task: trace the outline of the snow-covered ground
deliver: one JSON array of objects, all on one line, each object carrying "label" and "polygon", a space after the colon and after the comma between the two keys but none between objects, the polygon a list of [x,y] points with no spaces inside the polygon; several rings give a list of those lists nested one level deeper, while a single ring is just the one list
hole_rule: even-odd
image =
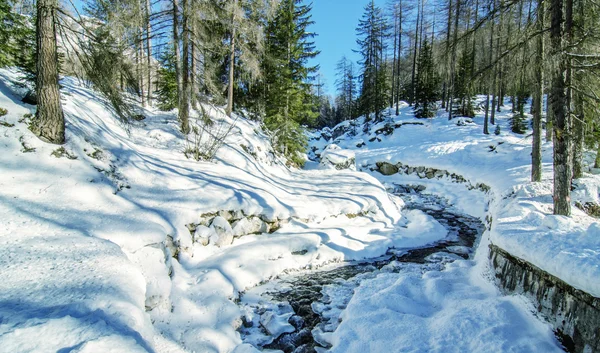
[{"label": "snow-covered ground", "polygon": [[[12,352],[70,351],[75,352],[250,352],[255,349],[243,344],[237,331],[243,314],[236,302],[241,292],[284,273],[314,268],[331,263],[380,256],[390,247],[403,248],[419,247],[446,237],[448,232],[430,216],[418,211],[402,212],[403,200],[388,194],[383,184],[417,182],[416,177],[384,176],[347,170],[289,170],[273,153],[267,136],[257,122],[228,119],[219,108],[206,107],[213,120],[236,125],[213,162],[198,162],[183,156],[188,144],[179,132],[175,114],[143,109],[146,119],[128,126],[119,123],[106,102],[71,78],[62,79],[62,98],[67,124],[65,149],[39,141],[27,128],[26,116],[36,108],[21,103],[11,82],[19,79],[13,71],[0,70],[0,106],[9,111],[0,121],[0,263],[0,348]],[[359,137],[366,147],[356,149],[357,139],[342,140],[337,145],[353,150],[358,168],[384,160],[401,161],[407,164],[442,167],[461,174],[474,182],[486,182],[493,190],[492,214],[497,215],[489,238],[515,252],[528,246],[523,235],[506,236],[503,226],[520,230],[535,226],[540,233],[553,224],[560,224],[559,231],[545,231],[552,237],[575,234],[568,221],[551,223],[545,197],[539,195],[538,224],[522,213],[502,216],[507,202],[529,202],[533,191],[518,188],[505,203],[501,197],[527,180],[528,139],[507,134],[485,137],[479,133],[479,123],[458,127],[439,118],[419,126],[406,124],[380,142],[368,142],[367,136]],[[425,295],[460,297],[461,292],[438,284],[459,281],[481,301],[480,310],[490,307],[495,311],[480,326],[500,320],[491,332],[521,332],[523,338],[537,336],[541,347],[557,347],[546,326],[538,322],[517,299],[503,298],[485,279],[485,254],[476,260],[439,273],[445,280],[422,282],[432,287]],[[245,219],[278,222],[281,227],[275,233],[238,234],[232,243],[215,244],[214,236],[207,246],[192,237],[187,225],[203,223],[201,215],[221,211],[242,214]],[[430,181],[427,191],[442,193],[463,210],[483,218],[487,212],[485,195],[442,180]],[[581,262],[589,279],[600,278],[591,265],[598,256],[598,242],[584,233],[598,228],[577,212],[584,221],[577,230],[589,260]],[[376,278],[357,289],[356,304],[351,301],[337,339],[341,342],[358,323],[351,318],[368,289],[382,285]],[[422,310],[455,307],[451,299],[443,305],[429,298]],[[228,222],[221,219],[199,229],[216,234],[217,224],[227,232]],[[592,280],[590,285],[573,284],[594,294],[600,281]],[[474,308],[467,317],[449,316],[458,320],[470,320],[482,313]],[[487,151],[487,145],[505,141],[494,154]],[[586,193],[598,198],[594,183],[587,183]],[[172,242],[180,249],[178,260],[171,258]],[[351,160],[353,153],[337,149],[336,155]],[[564,276],[571,284],[584,276]],[[399,121],[411,119],[405,107]],[[415,281],[417,274],[408,272],[406,282]],[[473,344],[472,352],[480,349],[481,338]],[[415,283],[414,296],[423,296]],[[455,331],[445,331],[438,334],[452,336]],[[404,286],[393,286],[399,292]]]},{"label": "snow-covered ground", "polygon": [[[97,94],[68,78],[62,79],[62,99],[67,122],[65,149],[43,143],[29,132],[25,115],[34,112],[34,107],[22,104],[11,83],[19,78],[13,71],[0,70],[0,106],[9,110],[0,127],[0,216],[3,220],[0,235],[0,346],[13,352],[69,349],[91,352],[103,349],[121,351],[230,351],[241,342],[235,327],[239,326],[240,310],[234,302],[239,292],[287,271],[379,255],[391,246],[416,247],[442,238],[447,234],[436,222],[419,212],[401,216],[402,200],[388,196],[383,186],[369,174],[347,171],[309,171],[289,170],[273,154],[267,137],[257,123],[240,119],[213,162],[198,162],[184,157],[185,141],[179,133],[175,114],[143,110],[146,120],[124,127]],[[236,238],[230,246],[194,243],[186,224],[199,222],[201,214],[224,210],[289,222],[273,234],[254,234]],[[171,259],[167,246],[171,237],[180,248],[179,262]],[[213,119],[233,123],[220,110],[207,107]]]},{"label": "snow-covered ground", "polygon": [[[355,136],[347,133],[333,141],[339,146],[354,151],[359,169],[366,170],[376,167],[377,162],[387,161],[393,164],[400,162],[406,165],[431,167],[461,175],[473,185],[483,183],[492,189],[483,199],[472,193],[465,193],[465,184],[452,183],[448,178],[422,179],[413,174],[409,176],[397,174],[384,176],[375,171],[371,173],[388,186],[395,184],[423,184],[428,187],[427,191],[444,195],[469,214],[492,218],[492,227],[488,234],[490,241],[513,254],[558,277],[576,288],[583,290],[596,297],[600,297],[600,223],[577,208],[574,202],[600,202],[600,177],[589,173],[577,182],[572,197],[574,215],[570,218],[552,215],[552,143],[543,142],[543,180],[539,183],[531,183],[531,129],[526,135],[513,134],[509,129],[510,104],[507,100],[501,114],[497,114],[497,121],[501,128],[501,135],[483,135],[483,113],[479,112],[474,119],[457,118],[449,121],[441,111],[435,119],[415,119],[409,106],[403,103],[400,115],[390,117],[389,122],[398,126],[390,136],[374,133],[385,126],[385,122],[372,127],[369,135],[362,134],[362,124],[357,127],[359,134]],[[329,143],[322,138],[312,141],[318,151]],[[312,138],[318,138],[322,133],[315,133]],[[352,127],[344,129],[353,132]],[[349,125],[348,121],[340,125]]]}]

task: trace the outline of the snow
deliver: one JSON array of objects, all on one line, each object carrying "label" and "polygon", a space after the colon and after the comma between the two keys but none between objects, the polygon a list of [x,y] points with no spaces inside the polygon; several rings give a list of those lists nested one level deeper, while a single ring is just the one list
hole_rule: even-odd
[{"label": "snow", "polygon": [[450,264],[442,271],[429,271],[422,273],[420,266],[408,267],[399,273],[382,273],[371,279],[365,279],[355,291],[349,304],[342,314],[342,322],[330,338],[333,347],[330,352],[383,352],[391,350],[401,352],[562,352],[550,328],[531,314],[534,309],[520,297],[499,297],[494,287],[489,282],[469,276],[474,270],[474,261],[457,261]]},{"label": "snow", "polygon": [[[444,195],[450,202],[469,214],[484,218],[492,218],[491,231],[485,235],[492,243],[593,296],[600,297],[600,237],[594,236],[599,223],[575,207],[575,203],[598,202],[600,198],[600,177],[592,173],[576,181],[573,196],[573,216],[567,219],[552,215],[552,143],[544,141],[542,145],[543,157],[543,180],[539,183],[530,183],[531,167],[531,136],[511,133],[509,127],[510,109],[509,102],[505,102],[506,107],[496,115],[497,122],[501,127],[501,135],[483,135],[483,112],[479,111],[476,117],[466,124],[459,122],[467,120],[462,118],[449,121],[441,110],[435,119],[417,119],[413,115],[410,107],[403,103],[400,108],[400,116],[394,116],[391,109],[386,122],[398,126],[392,135],[362,134],[355,135],[350,131],[329,142],[354,151],[359,170],[368,171],[378,162],[402,163],[413,167],[422,166],[444,170],[461,175],[473,185],[484,183],[490,187],[490,191],[486,196],[479,192],[468,192],[465,187],[446,178],[422,179],[413,174],[384,176],[375,171],[370,172],[391,189],[396,184],[422,184],[427,187],[426,192]],[[317,150],[327,147],[327,143],[322,139],[316,142]],[[376,131],[384,126],[384,122],[371,127],[371,131]],[[593,156],[587,155],[588,170],[593,161]],[[332,131],[348,125],[345,121]],[[363,147],[357,148],[357,144],[368,140]]]},{"label": "snow", "polygon": [[[460,128],[442,119],[423,121],[424,125],[403,125],[391,136],[379,136],[382,142],[368,142],[373,136],[358,135],[334,141],[340,148],[330,148],[325,156],[334,163],[355,160],[357,166],[366,170],[380,160],[442,168],[462,174],[474,184],[484,182],[493,188],[489,196],[446,180],[421,180],[414,176],[389,176],[345,170],[289,170],[274,152],[259,122],[228,118],[219,107],[205,106],[210,116],[224,126],[235,125],[213,162],[197,162],[183,156],[187,143],[179,132],[175,113],[139,108],[146,119],[124,127],[110,110],[110,105],[94,92],[70,78],[61,79],[61,95],[67,123],[65,150],[76,159],[53,157],[58,147],[41,142],[28,130],[23,115],[33,113],[36,108],[21,103],[11,82],[19,80],[15,71],[1,69],[0,74],[0,105],[10,112],[0,119],[15,126],[0,126],[0,318],[0,347],[11,352],[71,351],[76,352],[257,352],[242,341],[236,329],[241,325],[242,309],[235,303],[242,292],[289,272],[315,269],[328,264],[381,256],[391,247],[402,249],[423,246],[451,236],[436,220],[420,211],[402,211],[403,201],[385,191],[396,183],[427,183],[427,192],[440,193],[465,212],[482,217],[494,215],[492,230],[479,247],[493,242],[596,296],[600,291],[598,263],[600,226],[579,212],[575,216],[581,223],[550,216],[548,194],[544,184],[528,184],[528,140],[516,135],[484,136],[479,133],[481,119]],[[408,337],[415,341],[417,327],[432,333],[431,344],[463,335],[450,324],[460,320],[474,336],[454,344],[466,351],[478,351],[494,333],[496,343],[522,349],[536,345],[550,351],[556,347],[547,328],[530,315],[520,299],[500,296],[485,280],[473,280],[481,272],[485,257],[480,250],[473,262],[456,261],[458,267],[436,274],[384,274],[362,285],[349,305],[338,333],[320,335],[320,339],[341,342],[353,331],[376,344],[378,338]],[[381,320],[399,329],[398,315],[419,321],[405,334],[376,331],[353,319],[370,318],[360,307],[393,306],[376,312]],[[246,217],[232,225],[220,215],[209,224],[197,226],[193,237],[186,225],[202,223],[201,215],[221,211],[241,212]],[[591,176],[574,195],[583,201],[597,200],[600,178]],[[289,330],[285,312],[274,310],[272,318],[258,318],[275,333]],[[545,181],[550,180],[550,147],[545,145]],[[278,222],[281,228],[270,235],[259,221]],[[170,257],[169,238],[181,246],[178,260]],[[507,340],[508,334],[540,338],[529,343]],[[397,122],[416,122],[405,106]],[[360,346],[359,342],[348,340],[348,352]],[[498,323],[481,332],[476,330],[494,321]],[[317,143],[320,150],[328,145],[323,137]],[[477,317],[482,311],[490,309],[489,317]],[[386,279],[392,280],[387,291],[382,287]],[[497,145],[496,154],[487,150],[491,144]],[[393,300],[382,299],[381,294],[388,292]],[[368,292],[376,302],[369,304]],[[556,266],[547,263],[556,257]],[[470,301],[459,302],[462,295]]]},{"label": "snow", "polygon": [[[91,351],[112,345],[116,351],[199,351],[229,352],[242,343],[236,329],[240,324],[240,308],[234,303],[240,292],[288,271],[318,267],[328,263],[381,255],[390,246],[407,247],[439,240],[447,234],[423,215],[401,215],[401,200],[389,196],[381,182],[366,173],[331,170],[302,171],[288,168],[274,155],[267,136],[256,122],[229,119],[220,108],[205,107],[214,120],[236,125],[213,162],[197,162],[182,155],[187,143],[178,130],[175,112],[163,113],[149,109],[139,110],[147,119],[125,126],[117,120],[106,101],[71,78],[61,78],[63,106],[67,122],[65,151],[75,159],[51,156],[59,147],[43,143],[30,133],[23,116],[34,112],[35,107],[22,104],[11,82],[19,80],[14,70],[0,70],[0,105],[10,112],[1,119],[15,126],[0,126],[0,215],[3,219],[0,236],[1,296],[0,344],[13,352],[72,350]],[[233,228],[222,219],[196,230],[195,237],[215,240],[206,245],[194,241],[186,225],[200,222],[200,214],[229,210],[271,221],[281,221],[282,228],[273,234],[240,235],[251,229],[248,224]],[[169,258],[167,235],[180,245],[179,261]]]}]

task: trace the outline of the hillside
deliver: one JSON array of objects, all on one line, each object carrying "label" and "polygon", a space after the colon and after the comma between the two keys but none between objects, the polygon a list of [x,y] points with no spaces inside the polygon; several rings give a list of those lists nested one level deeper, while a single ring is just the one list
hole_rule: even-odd
[{"label": "hillside", "polygon": [[[230,120],[219,107],[204,107],[221,129],[233,128],[212,162],[197,162],[182,153],[190,145],[179,132],[175,113],[143,109],[144,120],[122,125],[99,96],[69,77],[61,79],[61,95],[67,123],[67,143],[60,147],[41,142],[27,128],[27,117],[36,108],[21,104],[15,71],[0,70],[0,106],[9,110],[0,127],[0,216],[3,220],[0,235],[0,347],[9,352],[54,351],[91,352],[252,352],[264,333],[255,336],[239,335],[247,320],[267,327],[265,312],[278,315],[272,324],[285,331],[289,316],[279,307],[263,303],[261,315],[254,317],[239,299],[252,289],[277,278],[334,266],[342,262],[380,257],[393,248],[400,253],[453,237],[446,227],[424,211],[405,208],[405,200],[391,192],[403,185],[425,185],[424,194],[440,195],[461,212],[483,220],[492,216],[491,229],[477,242],[474,256],[426,268],[375,272],[354,290],[339,296],[349,299],[347,310],[335,309],[343,323],[323,340],[339,352],[364,351],[363,342],[387,342],[382,332],[397,335],[395,342],[412,342],[406,350],[423,348],[425,326],[437,333],[429,339],[438,352],[446,341],[470,334],[464,345],[457,344],[454,351],[498,351],[559,351],[559,346],[549,327],[534,316],[524,299],[503,296],[488,279],[487,246],[490,242],[500,244],[583,290],[598,296],[600,246],[597,222],[579,211],[571,220],[550,215],[547,183],[528,184],[528,138],[514,135],[482,136],[478,119],[460,126],[441,117],[424,121],[414,119],[405,105],[390,135],[374,133],[384,125],[372,127],[373,134],[350,136],[345,126],[314,134],[311,142],[317,155],[332,141],[339,145],[338,158],[355,156],[358,171],[329,169],[309,161],[306,170],[290,169],[275,155],[261,124],[238,117]],[[422,166],[450,172],[428,179],[426,169],[409,174],[380,175],[382,162],[414,168]],[[590,175],[575,193],[577,200],[597,202],[599,179]],[[545,146],[545,180],[549,179],[550,146]],[[381,314],[371,327],[364,315],[371,311]],[[462,333],[453,329],[457,322],[474,323]],[[464,183],[457,183],[451,172],[463,177]],[[481,327],[490,327],[492,334],[481,333]],[[496,349],[483,350],[492,341]]]}]

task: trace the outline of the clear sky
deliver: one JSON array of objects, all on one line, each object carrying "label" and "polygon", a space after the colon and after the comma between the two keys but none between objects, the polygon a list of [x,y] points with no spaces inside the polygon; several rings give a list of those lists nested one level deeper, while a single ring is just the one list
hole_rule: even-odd
[{"label": "clear sky", "polygon": [[[320,73],[324,76],[327,92],[332,95],[335,95],[335,66],[344,54],[349,59],[356,62],[359,58],[359,55],[353,52],[352,49],[357,49],[356,42],[356,28],[366,5],[372,0],[313,0],[312,20],[316,23],[309,29],[319,35],[315,39],[316,46],[322,53],[314,59],[313,64],[320,64]],[[375,0],[376,4],[382,7],[386,4],[386,0]],[[307,4],[311,0],[305,0]]]}]

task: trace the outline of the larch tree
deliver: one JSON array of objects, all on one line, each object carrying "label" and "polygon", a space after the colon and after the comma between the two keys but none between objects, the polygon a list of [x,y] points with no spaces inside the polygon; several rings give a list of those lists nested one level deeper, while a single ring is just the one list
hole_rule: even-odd
[{"label": "larch tree", "polygon": [[65,141],[65,124],[64,115],[60,100],[60,95],[58,81],[58,58],[56,32],[56,14],[59,3],[55,0],[37,0],[36,38],[37,60],[36,70],[37,69],[36,91],[38,102],[36,114],[30,125],[32,132],[45,141],[56,144],[63,144]]}]

